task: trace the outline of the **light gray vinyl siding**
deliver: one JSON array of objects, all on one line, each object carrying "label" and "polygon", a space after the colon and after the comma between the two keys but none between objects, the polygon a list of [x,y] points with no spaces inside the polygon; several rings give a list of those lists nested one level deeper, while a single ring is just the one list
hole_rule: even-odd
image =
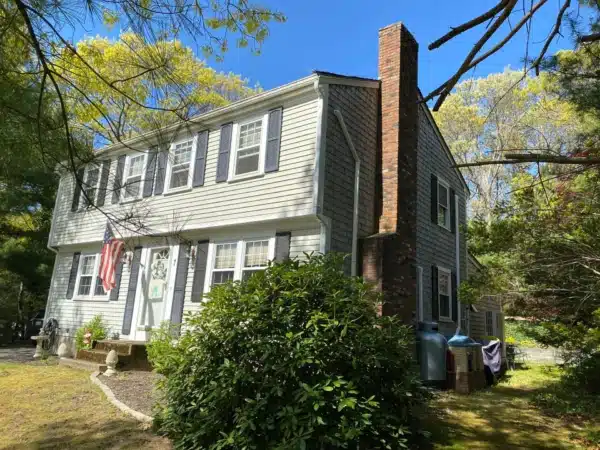
[{"label": "light gray vinyl siding", "polygon": [[[59,321],[60,334],[69,333],[72,337],[77,329],[90,320],[99,313],[111,332],[120,332],[122,324],[130,272],[130,267],[125,263],[123,270],[118,301],[86,301],[67,299],[66,293],[73,254],[78,248],[71,247],[67,250],[62,251],[56,256],[54,273],[50,288],[46,314],[46,318],[55,318]],[[304,259],[304,253],[318,252],[320,243],[320,229],[316,224],[312,226],[288,224],[282,226],[281,231],[291,231],[290,257]],[[184,303],[184,318],[186,313],[197,311],[201,308],[202,302],[192,302],[191,297],[194,273],[194,266],[191,262],[188,266]],[[86,247],[85,251],[99,251],[99,248]],[[201,239],[208,239],[210,236],[203,236],[198,239],[194,237],[194,241]],[[241,231],[235,231],[236,236]]]},{"label": "light gray vinyl siding", "polygon": [[[141,234],[153,234],[174,232],[304,215],[313,213],[313,174],[317,123],[318,101],[316,93],[281,102],[283,107],[282,130],[279,170],[254,178],[223,183],[215,183],[220,130],[220,123],[210,127],[204,185],[187,191],[154,196],[133,202],[113,205],[108,200],[102,211],[116,217],[122,217],[128,213],[141,220],[145,228]],[[70,211],[74,184],[73,176],[69,174],[62,177],[49,245],[56,246],[102,241],[107,217],[101,212],[93,210],[74,213]],[[117,155],[113,155],[106,199],[110,199],[117,162]],[[192,138],[194,133],[179,136],[175,141]],[[250,116],[266,113],[269,108],[255,111]],[[128,235],[135,234],[122,228],[115,231]],[[239,120],[248,119],[248,115],[240,111]],[[129,225],[130,231],[136,225]]]},{"label": "light gray vinyl siding", "polygon": [[[120,332],[122,323],[126,296],[130,273],[129,266],[125,265],[122,273],[120,294],[118,301],[85,301],[69,299],[65,297],[72,263],[73,251],[79,250],[67,251],[60,251],[56,257],[54,274],[51,283],[49,297],[46,309],[46,318],[54,318],[58,320],[61,335],[69,332],[72,337],[78,328],[98,314],[102,315],[104,322],[112,332]],[[97,252],[101,251],[98,246]]]},{"label": "light gray vinyl siding", "polygon": [[475,305],[478,312],[470,311],[470,337],[476,340],[481,340],[489,334],[486,331],[486,312],[488,311],[501,312],[500,298],[492,296],[483,296]]},{"label": "light gray vinyl siding", "polygon": [[[291,231],[290,254],[290,258],[306,259],[304,253],[319,252],[320,238],[320,231],[318,227],[313,228],[299,229],[292,230],[281,228],[281,231]],[[192,302],[191,297],[194,273],[194,267],[190,264],[185,291],[184,312],[184,319],[186,313],[195,312],[201,309],[202,302]]]},{"label": "light gray vinyl siding", "polygon": [[[441,141],[424,110],[419,107],[419,132],[417,165],[418,181],[417,202],[418,206],[417,221],[417,264],[423,268],[423,292],[424,320],[429,321],[432,317],[432,294],[431,265],[441,266],[452,271],[456,271],[456,261],[455,234],[431,222],[431,173],[446,181],[459,197],[459,204],[458,213],[460,228],[460,281],[466,280],[466,254],[464,226],[466,222],[466,198],[463,185],[457,171],[451,167],[453,163],[443,146]],[[440,322],[440,333],[447,335],[453,335],[456,329],[456,322]]]},{"label": "light gray vinyl siding", "polygon": [[[355,148],[361,160],[359,218],[359,239],[374,234],[376,166],[378,138],[379,89],[330,84],[327,113],[326,148],[323,215],[331,219],[330,251],[349,254],[352,250],[352,240],[355,170],[355,162],[351,151],[334,110],[340,110]],[[347,259],[348,265],[351,259]]]}]

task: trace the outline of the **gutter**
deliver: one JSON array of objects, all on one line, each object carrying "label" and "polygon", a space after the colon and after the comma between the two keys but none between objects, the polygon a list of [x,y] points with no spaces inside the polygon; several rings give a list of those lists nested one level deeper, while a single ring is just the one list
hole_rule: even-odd
[{"label": "gutter", "polygon": [[360,177],[360,170],[361,164],[360,159],[344,121],[342,113],[338,109],[334,109],[334,113],[339,122],[355,162],[355,171],[354,194],[353,217],[352,242],[351,269],[351,276],[357,276],[358,236],[358,227],[359,205],[360,189],[359,191]]}]

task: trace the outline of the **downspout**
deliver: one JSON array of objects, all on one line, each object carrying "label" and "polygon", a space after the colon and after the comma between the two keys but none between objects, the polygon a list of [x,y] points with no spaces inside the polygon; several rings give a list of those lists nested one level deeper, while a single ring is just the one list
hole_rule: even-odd
[{"label": "downspout", "polygon": [[[456,232],[455,237],[456,268],[456,280],[457,284],[456,288],[458,294],[458,287],[460,284],[460,233],[459,222],[460,224],[459,215],[460,217],[459,208],[459,197],[455,193],[454,197],[455,207],[455,228]],[[457,328],[460,332],[462,314],[461,307],[461,301],[457,298]]]},{"label": "downspout", "polygon": [[353,216],[352,243],[351,268],[351,276],[357,276],[358,235],[359,200],[360,194],[359,186],[360,178],[360,168],[361,164],[360,159],[344,121],[342,114],[339,110],[335,109],[334,113],[339,122],[355,162],[355,172],[354,193]]}]

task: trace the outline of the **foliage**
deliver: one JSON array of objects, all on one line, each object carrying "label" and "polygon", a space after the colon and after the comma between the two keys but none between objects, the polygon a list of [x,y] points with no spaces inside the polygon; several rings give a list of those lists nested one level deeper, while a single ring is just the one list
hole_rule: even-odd
[{"label": "foliage", "polygon": [[361,279],[344,276],[342,256],[330,254],[325,256],[310,256],[307,262],[291,261],[275,265],[243,282],[213,287],[203,310],[187,318],[181,338],[172,346],[169,331],[153,336],[150,353],[153,364],[166,377],[162,385],[167,402],[155,417],[160,430],[172,438],[178,448],[218,449],[231,448],[279,449],[330,448],[405,448],[416,436],[419,416],[428,396],[416,376],[412,331],[392,317],[379,317],[376,312],[377,297]]},{"label": "foliage", "polygon": [[86,323],[81,327],[77,329],[75,336],[76,346],[77,350],[87,349],[91,349],[95,341],[98,341],[106,338],[108,334],[108,330],[103,322],[102,315],[96,315],[87,323]]},{"label": "foliage", "polygon": [[[578,138],[585,123],[580,120],[573,105],[561,99],[554,89],[553,79],[545,74],[536,78],[523,76],[523,72],[507,70],[483,78],[472,78],[459,83],[438,112],[434,114],[441,131],[458,163],[503,160],[505,151],[521,152],[527,149],[544,149],[549,152],[560,152],[578,145]],[[529,168],[498,165],[486,165],[461,169],[473,194],[469,207],[472,218],[488,223],[492,222],[495,208],[501,205],[508,197],[512,175]],[[530,171],[536,171],[536,166],[532,165]]]},{"label": "foliage", "polygon": [[148,42],[141,36],[132,32],[123,32],[116,41],[101,37],[84,39],[76,45],[76,52],[66,48],[53,60],[74,121],[90,132],[96,145],[121,141],[143,132],[159,129],[178,120],[183,120],[251,94],[255,91],[247,87],[247,81],[234,74],[218,73],[196,57],[191,48],[185,46],[178,40]]},{"label": "foliage", "polygon": [[510,340],[513,344],[525,347],[533,348],[534,347],[539,347],[540,345],[532,336],[532,334],[539,335],[541,334],[543,328],[528,321],[515,321],[517,320],[505,319],[505,334],[507,343]]}]

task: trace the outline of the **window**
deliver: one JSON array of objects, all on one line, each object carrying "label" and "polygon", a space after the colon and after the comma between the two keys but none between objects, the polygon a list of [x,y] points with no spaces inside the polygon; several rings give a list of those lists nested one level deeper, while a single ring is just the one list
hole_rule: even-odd
[{"label": "window", "polygon": [[225,243],[221,244],[217,244],[215,248],[215,252],[214,265],[211,284],[214,285],[225,283],[234,279],[234,277],[237,255],[237,243]]},{"label": "window", "polygon": [[138,154],[140,155],[128,156],[128,162],[125,173],[124,190],[123,198],[126,200],[130,200],[139,198],[141,194],[142,179],[146,155],[144,154]]},{"label": "window", "polygon": [[216,243],[212,245],[212,269],[207,281],[210,286],[224,283],[235,280],[246,280],[255,273],[266,268],[270,259],[274,258],[274,238],[264,238],[260,239],[243,239],[232,241]]},{"label": "window", "polygon": [[467,307],[462,309],[461,322],[460,326],[463,334],[468,335],[470,334],[469,323],[470,310],[469,307]]},{"label": "window", "polygon": [[441,319],[446,319],[451,320],[451,294],[452,290],[451,283],[451,272],[446,269],[440,268],[438,266],[438,292],[439,310],[439,314]]},{"label": "window", "polygon": [[170,158],[171,158],[170,165],[169,190],[171,190],[188,187],[191,178],[190,173],[193,149],[194,145],[194,139],[176,144],[172,147]]},{"label": "window", "polygon": [[494,328],[493,311],[486,311],[485,316],[485,325],[486,335],[489,336],[494,336]]},{"label": "window", "polygon": [[247,241],[245,244],[244,262],[242,270],[242,280],[245,280],[258,271],[264,270],[268,264],[269,248],[269,240],[262,240],[258,241]]},{"label": "window", "polygon": [[245,123],[239,125],[239,129],[236,148],[234,176],[244,175],[259,172],[259,164],[263,126],[263,119]]},{"label": "window", "polygon": [[438,178],[438,225],[450,230],[450,190],[448,184]]},{"label": "window", "polygon": [[99,171],[100,173],[99,167],[94,166],[87,168],[85,179],[83,184],[83,188],[81,196],[82,198],[81,204],[85,207],[95,204],[96,200],[96,195],[98,187],[99,177]]},{"label": "window", "polygon": [[88,297],[89,298],[101,296],[105,296],[106,294],[102,285],[102,281],[98,275],[100,260],[100,255],[96,254],[82,254],[79,265],[76,289],[76,296],[80,298]]}]

